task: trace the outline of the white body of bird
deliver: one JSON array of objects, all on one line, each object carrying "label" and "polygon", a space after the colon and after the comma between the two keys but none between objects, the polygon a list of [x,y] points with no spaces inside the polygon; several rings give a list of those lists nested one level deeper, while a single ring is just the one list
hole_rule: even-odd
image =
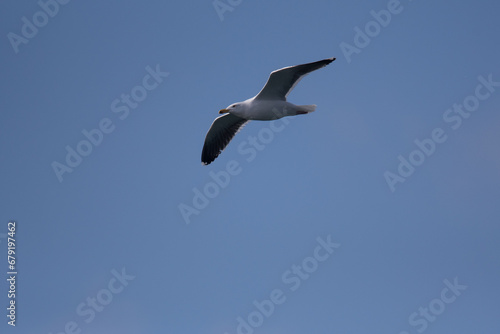
[{"label": "white body of bird", "polygon": [[247,120],[257,120],[266,121],[278,119],[287,116],[292,116],[310,113],[314,111],[317,105],[297,105],[284,101],[261,100],[252,98],[245,101],[233,104],[219,112],[220,114],[229,113]]}]

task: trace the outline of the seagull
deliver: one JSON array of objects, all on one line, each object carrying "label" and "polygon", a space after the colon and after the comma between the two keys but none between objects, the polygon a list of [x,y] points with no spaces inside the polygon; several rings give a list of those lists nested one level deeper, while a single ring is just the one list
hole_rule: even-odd
[{"label": "seagull", "polygon": [[316,105],[295,105],[286,101],[288,95],[302,78],[311,72],[324,67],[334,61],[337,58],[329,58],[324,60],[293,66],[287,67],[273,71],[270,75],[267,82],[260,92],[256,96],[241,102],[233,103],[226,108],[219,111],[220,116],[215,119],[206,135],[201,158],[202,164],[207,165],[214,161],[229,143],[234,136],[251,120],[269,121],[288,116],[307,114],[315,110]]}]

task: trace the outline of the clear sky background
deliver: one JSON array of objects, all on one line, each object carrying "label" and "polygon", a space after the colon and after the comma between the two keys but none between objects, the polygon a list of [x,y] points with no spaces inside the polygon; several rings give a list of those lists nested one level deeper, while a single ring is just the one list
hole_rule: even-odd
[{"label": "clear sky background", "polygon": [[[384,1],[232,1],[231,9],[219,15],[211,1],[70,1],[49,18],[35,0],[1,2],[0,151],[0,272],[1,333],[251,333],[389,333],[500,333],[500,278],[500,84],[484,86],[478,77],[500,83],[500,5],[497,1],[446,1],[402,0],[399,5]],[[201,166],[200,157],[205,135],[220,108],[256,95],[274,69],[337,56],[337,61],[305,78],[289,96],[290,103],[319,105],[314,113],[289,119],[270,138],[269,122],[250,122],[210,166]],[[7,221],[17,220],[17,329],[7,325]],[[87,138],[81,133],[101,126],[108,131],[75,168],[58,178],[52,163],[66,164],[67,146],[74,150]],[[399,156],[421,164],[391,189],[383,173],[398,174]],[[41,27],[15,49],[7,36],[22,35],[22,27],[34,17]],[[432,154],[423,161],[414,140],[426,141],[435,130],[441,133]],[[269,299],[273,291],[281,297],[269,316],[260,316],[254,303]],[[232,160],[239,168],[222,187],[214,185],[210,172],[221,174]],[[254,136],[263,147],[251,162],[238,148]],[[380,26],[371,13],[389,8],[395,12]],[[133,94],[141,100],[133,109],[120,100],[122,94]],[[148,68],[167,74],[144,82],[151,90],[141,89]],[[340,244],[331,254],[319,247],[318,238]],[[465,102],[472,111],[464,117],[450,109]],[[370,42],[354,36],[368,24]],[[213,197],[193,203],[197,190]],[[186,220],[179,208],[193,207]],[[359,45],[350,54],[341,48]],[[459,285],[453,293],[446,285]],[[240,318],[255,325],[241,325]]]}]

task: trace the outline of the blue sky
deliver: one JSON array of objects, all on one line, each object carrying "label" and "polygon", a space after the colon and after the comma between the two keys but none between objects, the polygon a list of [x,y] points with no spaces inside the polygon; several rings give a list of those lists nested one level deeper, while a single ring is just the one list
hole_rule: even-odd
[{"label": "blue sky", "polygon": [[[56,2],[43,0],[1,3],[1,56],[0,171],[0,241],[2,277],[7,277],[7,222],[17,221],[16,328],[19,333],[341,333],[499,333],[500,187],[500,70],[498,1],[431,2],[425,1],[229,1],[206,1],[174,2],[156,1]],[[219,109],[258,94],[272,70],[331,57],[338,60],[305,78],[289,96],[290,103],[319,105],[313,114],[285,119],[274,132],[266,122],[250,122],[210,166],[201,166],[200,157],[205,135]],[[8,281],[1,280],[2,332],[15,332],[7,323]],[[237,148],[255,136],[261,145],[251,160]],[[66,157],[72,149],[81,157]]]}]

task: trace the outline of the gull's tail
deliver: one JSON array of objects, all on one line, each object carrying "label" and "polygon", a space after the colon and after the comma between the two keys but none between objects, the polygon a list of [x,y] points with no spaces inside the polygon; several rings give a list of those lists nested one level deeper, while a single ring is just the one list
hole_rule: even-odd
[{"label": "gull's tail", "polygon": [[314,105],[301,105],[297,106],[298,108],[297,114],[299,115],[302,114],[307,114],[311,112],[315,111],[316,107],[316,105],[312,104]]}]

